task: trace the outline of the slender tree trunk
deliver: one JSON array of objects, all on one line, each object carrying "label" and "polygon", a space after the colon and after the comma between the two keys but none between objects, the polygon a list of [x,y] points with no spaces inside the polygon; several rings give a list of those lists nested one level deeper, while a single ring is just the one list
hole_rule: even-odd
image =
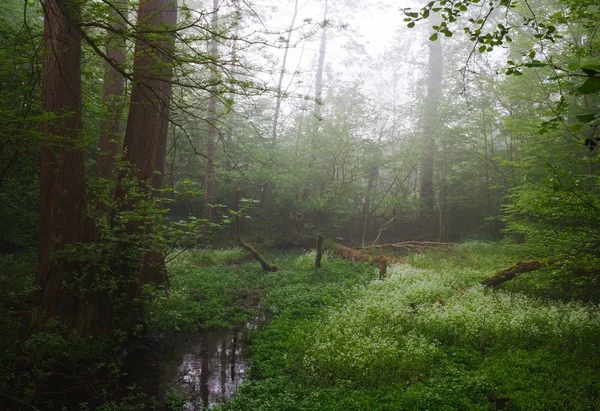
[{"label": "slender tree trunk", "polygon": [[[211,206],[214,202],[214,167],[215,147],[217,136],[217,106],[216,83],[218,81],[217,66],[214,64],[211,84],[209,90],[210,95],[208,100],[207,119],[208,126],[207,137],[206,163],[205,168],[204,204],[203,217],[210,222],[214,220],[214,214]],[[213,34],[211,39],[210,52],[211,56],[215,61],[218,57],[218,43],[216,38],[216,34],[218,27],[218,22],[219,0],[213,0],[213,4],[211,28]]]},{"label": "slender tree trunk", "polygon": [[317,137],[316,136],[320,127],[321,109],[323,102],[323,82],[324,66],[327,42],[327,28],[328,0],[325,0],[323,20],[323,27],[322,29],[317,69],[315,81],[315,101],[313,111],[313,117],[314,124],[312,140],[314,145],[316,142]]},{"label": "slender tree trunk", "polygon": [[366,192],[365,199],[363,207],[363,216],[362,239],[362,247],[366,247],[366,242],[367,234],[369,230],[370,226],[370,215],[371,211],[370,202],[370,198],[378,176],[379,171],[377,167],[370,169]]},{"label": "slender tree trunk", "polygon": [[298,0],[295,0],[294,12],[286,41],[283,59],[278,82],[277,92],[277,96],[272,132],[272,145],[275,146],[277,140],[278,128],[278,123],[283,96],[282,95],[282,87],[286,69],[287,60],[291,38],[295,23],[298,13]]},{"label": "slender tree trunk", "polygon": [[[122,151],[122,136],[124,129],[124,122],[122,117],[125,92],[125,79],[111,64],[105,62],[103,101],[106,108],[106,115],[103,122],[99,141],[98,178],[110,178],[114,172],[116,156]],[[115,64],[122,66],[125,62],[126,54],[125,39],[114,32],[108,32],[109,40],[107,47],[107,55]],[[117,31],[125,27],[121,14],[125,9],[125,0],[114,0],[110,15],[111,21],[110,25],[113,30]]]},{"label": "slender tree trunk", "polygon": [[58,316],[65,325],[72,327],[76,326],[81,307],[73,279],[78,267],[56,254],[65,250],[69,245],[86,241],[85,202],[86,202],[82,129],[81,60],[81,35],[73,21],[78,21],[80,10],[79,2],[75,0],[48,0],[44,2],[45,22],[44,28],[43,91],[43,111],[54,116],[42,125],[43,137],[41,145],[40,182],[40,237],[38,267],[36,283],[39,288],[35,301],[43,314],[49,317]]},{"label": "slender tree trunk", "polygon": [[429,69],[427,85],[427,93],[424,107],[423,126],[424,154],[421,162],[420,173],[420,188],[419,190],[421,202],[420,215],[420,225],[426,237],[430,237],[435,234],[434,221],[434,186],[433,182],[434,172],[434,155],[440,127],[438,119],[438,106],[441,100],[443,64],[443,58],[441,40],[429,42],[429,61],[428,65]]}]

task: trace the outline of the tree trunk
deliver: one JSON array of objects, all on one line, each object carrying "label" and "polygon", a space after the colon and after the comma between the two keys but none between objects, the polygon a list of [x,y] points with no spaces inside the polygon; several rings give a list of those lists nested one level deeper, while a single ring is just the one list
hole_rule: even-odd
[{"label": "tree trunk", "polygon": [[[441,39],[429,42],[429,55],[427,89],[427,93],[424,106],[424,112],[422,129],[423,131],[424,153],[421,163],[420,172],[420,190],[419,190],[421,202],[419,219],[421,228],[425,237],[432,237],[435,231],[434,214],[434,185],[433,181],[434,173],[434,156],[437,138],[437,134],[439,134],[438,107],[440,103],[442,90],[443,57],[441,43]],[[434,19],[439,17],[436,13]]]},{"label": "tree trunk", "polygon": [[[98,177],[103,178],[110,178],[114,172],[115,164],[115,159],[122,149],[122,136],[124,129],[124,122],[122,117],[125,91],[125,79],[110,63],[105,62],[103,101],[106,108],[106,114],[103,122],[99,140]],[[125,63],[126,54],[124,38],[114,32],[107,33],[110,37],[107,47],[107,56],[114,61],[114,64],[121,66]],[[121,14],[125,9],[125,0],[114,0],[110,15],[111,21],[110,25],[113,30],[117,31],[124,28],[124,22]]]},{"label": "tree trunk", "polygon": [[[214,167],[215,147],[217,136],[217,105],[216,84],[218,80],[218,76],[216,71],[219,67],[215,64],[212,68],[213,72],[211,77],[212,81],[209,87],[209,93],[207,113],[207,124],[208,122],[206,161],[205,170],[204,204],[203,217],[211,223],[214,219],[214,215],[212,205],[214,202]],[[219,0],[213,0],[212,20],[211,23],[212,36],[210,50],[211,57],[216,61],[218,57],[218,43],[216,37],[216,33],[218,29],[218,22]]]},{"label": "tree trunk", "polygon": [[[138,32],[149,31],[162,32],[159,38],[140,35],[136,40],[133,73],[134,82],[131,93],[131,100],[124,144],[124,161],[132,166],[131,175],[123,172],[119,176],[120,183],[127,177],[134,178],[146,192],[150,184],[154,191],[145,193],[149,196],[161,195],[155,189],[163,189],[166,158],[166,143],[169,119],[172,88],[174,36],[166,30],[176,25],[177,15],[176,0],[141,0],[138,10]],[[152,282],[163,283],[167,281],[166,272],[159,252],[149,252],[140,263],[139,279],[143,283]],[[125,199],[125,193],[119,183],[117,194],[118,198]],[[136,224],[137,227],[131,227],[130,232],[148,231],[138,228],[141,224]]]},{"label": "tree trunk", "polygon": [[277,97],[275,110],[273,123],[272,134],[271,139],[273,148],[275,145],[277,140],[278,128],[278,123],[283,96],[282,95],[282,87],[286,69],[287,60],[291,38],[294,27],[295,22],[298,14],[298,0],[295,0],[294,12],[286,41],[283,59],[278,82],[277,93]]},{"label": "tree trunk", "polygon": [[323,20],[323,27],[322,29],[317,69],[315,81],[315,101],[313,111],[313,116],[314,126],[312,139],[313,143],[313,147],[316,143],[316,136],[320,128],[321,107],[323,103],[323,76],[327,42],[327,28],[328,0],[325,0]]},{"label": "tree trunk", "polygon": [[43,137],[41,144],[40,183],[40,237],[38,267],[36,283],[39,288],[35,300],[42,313],[49,317],[58,316],[66,326],[75,327],[80,310],[78,296],[72,279],[78,268],[66,258],[62,258],[55,253],[63,251],[70,245],[86,241],[85,204],[86,200],[82,127],[81,62],[81,35],[74,23],[79,17],[80,9],[79,2],[74,0],[48,0],[44,3],[45,21],[44,27],[43,92],[43,111],[54,116],[42,125]]}]

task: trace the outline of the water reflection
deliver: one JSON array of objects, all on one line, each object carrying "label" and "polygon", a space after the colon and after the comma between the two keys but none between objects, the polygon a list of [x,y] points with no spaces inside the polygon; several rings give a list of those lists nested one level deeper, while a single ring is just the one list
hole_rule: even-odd
[{"label": "water reflection", "polygon": [[214,407],[227,401],[234,393],[245,377],[246,365],[243,342],[245,333],[258,327],[268,321],[260,309],[261,314],[243,326],[227,330],[209,330],[198,334],[184,333],[156,336],[149,336],[140,341],[136,350],[129,355],[126,367],[126,376],[123,382],[126,387],[135,386],[149,395],[162,397],[169,390],[175,390],[187,393],[190,399],[185,406],[187,410],[195,411]]},{"label": "water reflection", "polygon": [[195,410],[205,408],[210,408],[217,404],[225,402],[235,391],[245,377],[246,365],[243,355],[243,348],[240,342],[244,329],[238,329],[222,331],[221,330],[206,332],[199,336],[189,337],[186,343],[174,347],[174,357],[180,360],[162,362],[160,366],[162,378],[164,382],[191,395],[191,401],[185,406],[189,410]]}]

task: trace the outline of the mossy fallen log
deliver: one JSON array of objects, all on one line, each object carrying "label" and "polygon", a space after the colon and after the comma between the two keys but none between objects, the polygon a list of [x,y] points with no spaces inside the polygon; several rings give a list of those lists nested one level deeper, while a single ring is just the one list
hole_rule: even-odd
[{"label": "mossy fallen log", "polygon": [[331,250],[341,258],[359,262],[365,262],[379,267],[381,261],[385,261],[386,264],[404,264],[407,262],[403,259],[380,255],[380,256],[368,254],[360,250],[353,249],[334,242],[327,242],[326,249]]},{"label": "mossy fallen log", "polygon": [[426,250],[436,250],[449,252],[451,247],[453,243],[438,242],[418,241],[409,241],[405,242],[396,243],[377,245],[373,245],[361,248],[362,249],[368,249],[372,248],[383,249],[402,249],[411,252],[417,252],[421,253]]},{"label": "mossy fallen log", "polygon": [[481,282],[482,285],[490,287],[496,287],[508,281],[512,280],[521,274],[546,268],[555,263],[556,263],[556,260],[531,260],[527,261],[520,261],[511,266],[496,273],[491,277]]}]

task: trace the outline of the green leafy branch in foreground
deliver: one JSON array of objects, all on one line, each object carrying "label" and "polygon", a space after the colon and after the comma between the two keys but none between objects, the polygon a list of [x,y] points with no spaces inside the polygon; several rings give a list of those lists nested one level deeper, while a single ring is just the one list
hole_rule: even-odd
[{"label": "green leafy branch in foreground", "polygon": [[[562,91],[563,83],[567,82],[567,94],[578,96],[597,95],[600,91],[600,65],[597,58],[598,45],[596,39],[598,35],[595,23],[600,17],[600,8],[592,1],[584,0],[559,2],[564,5],[564,10],[548,13],[542,10],[536,10],[528,0],[439,0],[430,2],[419,10],[414,11],[410,8],[403,9],[408,28],[415,27],[417,22],[430,18],[432,13],[438,13],[443,21],[432,26],[434,33],[428,39],[435,42],[441,33],[450,38],[454,33],[453,26],[459,23],[464,16],[468,17],[468,22],[462,28],[474,45],[468,61],[476,50],[480,53],[492,52],[496,47],[506,47],[513,42],[513,35],[524,32],[530,32],[533,42],[523,54],[523,61],[508,60],[505,74],[518,76],[523,74],[523,68],[533,69],[546,68],[551,69],[548,80],[559,83],[561,96],[554,108],[554,115],[549,119],[542,121],[539,132],[544,134],[564,123],[572,131],[578,131],[588,127],[591,131],[590,136],[586,137],[584,143],[590,150],[594,150],[600,140],[596,133],[600,120],[600,115],[596,112],[583,113],[576,116],[577,123],[573,124],[568,121],[566,113],[569,105]],[[549,45],[561,42],[565,35],[563,31],[572,24],[576,24],[587,30],[586,46],[577,46],[568,41],[564,42],[564,47],[572,49],[577,58],[565,64],[558,63],[549,51]]]}]

